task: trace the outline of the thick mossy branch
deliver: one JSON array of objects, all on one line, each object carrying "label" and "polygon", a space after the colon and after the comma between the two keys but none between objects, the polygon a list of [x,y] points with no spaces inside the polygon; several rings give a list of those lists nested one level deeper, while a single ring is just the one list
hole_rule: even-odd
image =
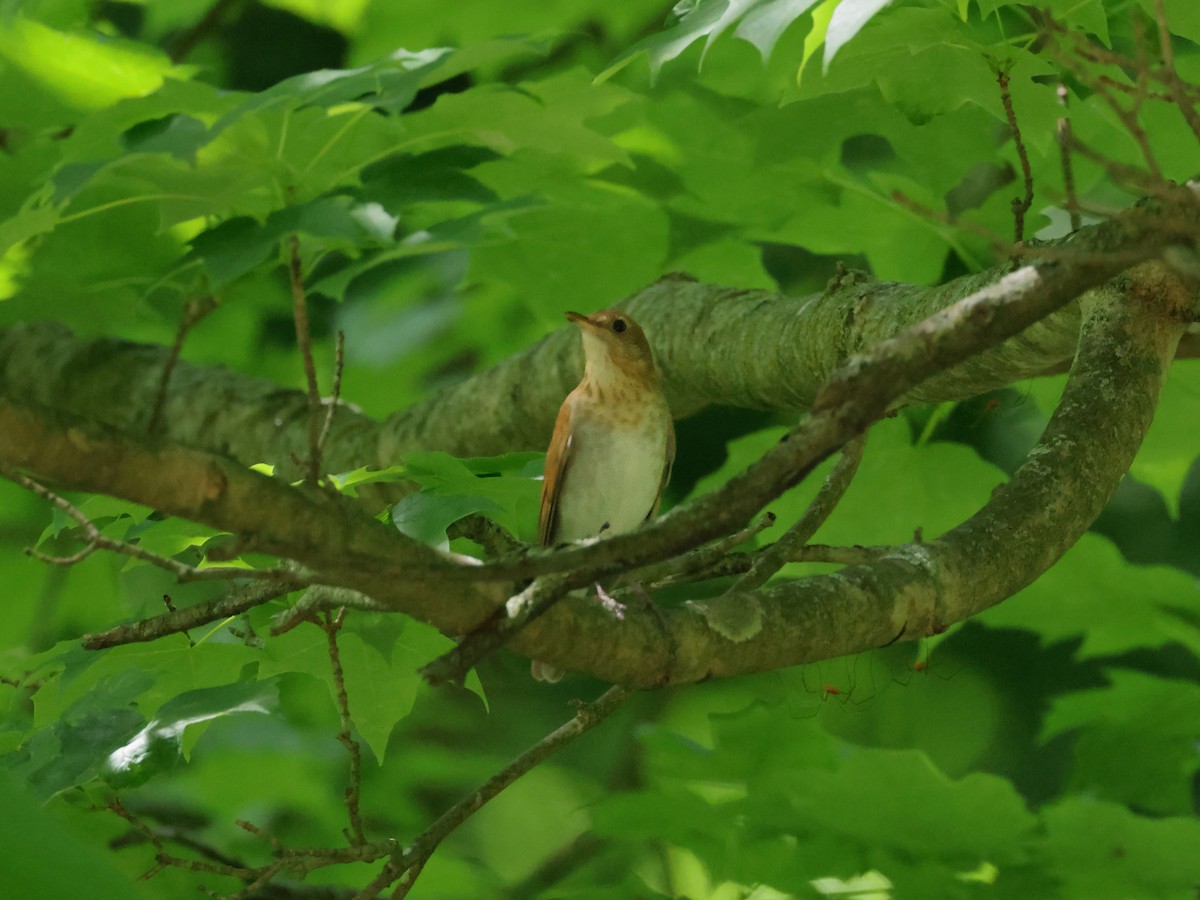
[{"label": "thick mossy branch", "polygon": [[[861,352],[994,283],[1020,267],[1016,262],[932,288],[876,282],[858,273],[842,272],[822,294],[801,298],[701,284],[684,277],[667,277],[622,302],[645,326],[656,349],[675,417],[684,417],[710,404],[789,410],[805,409],[832,372],[849,356]],[[309,402],[303,393],[221,369],[178,363],[164,398],[158,397],[169,349],[107,339],[80,341],[61,325],[39,321],[0,328],[0,393],[135,432],[147,430],[155,410],[168,440],[231,457],[243,463],[273,462],[289,475],[297,474],[292,460],[308,455]],[[440,449],[459,455],[482,455],[545,447],[560,401],[578,380],[582,360],[574,330],[563,328],[521,353],[380,422],[341,406],[333,418],[324,457],[324,470],[337,473],[368,464],[391,465],[406,451]],[[1089,287],[1200,229],[1200,212],[1186,204],[1166,215],[1141,207],[1023,255],[1043,275]],[[1004,343],[912,388],[907,400],[958,400],[1058,366],[1074,354],[1079,311],[1069,306]]]}]

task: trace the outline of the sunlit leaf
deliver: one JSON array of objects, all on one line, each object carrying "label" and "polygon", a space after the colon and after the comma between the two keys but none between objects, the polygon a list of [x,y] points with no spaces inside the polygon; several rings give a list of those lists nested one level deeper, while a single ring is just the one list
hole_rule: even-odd
[{"label": "sunlit leaf", "polygon": [[269,714],[277,703],[277,687],[272,681],[250,681],[182,693],[163,704],[155,717],[125,743],[111,750],[104,761],[102,774],[106,781],[115,787],[130,787],[171,768],[184,755],[183,741],[187,729],[225,716],[243,713]]},{"label": "sunlit leaf", "polygon": [[826,32],[825,42],[824,67],[828,67],[840,49],[857,35],[866,24],[881,10],[892,2],[892,0],[842,0],[834,10]]}]

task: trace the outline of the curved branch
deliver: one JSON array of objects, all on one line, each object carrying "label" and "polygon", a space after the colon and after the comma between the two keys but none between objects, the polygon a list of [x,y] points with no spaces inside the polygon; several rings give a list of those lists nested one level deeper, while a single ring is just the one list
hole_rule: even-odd
[{"label": "curved branch", "polygon": [[658,618],[631,607],[620,620],[570,599],[531,625],[521,639],[537,645],[539,657],[556,666],[584,670],[606,679],[640,685],[688,682],[810,662],[933,634],[1010,596],[1047,570],[1087,529],[1124,475],[1151,421],[1167,368],[1191,313],[1195,294],[1154,265],[1090,296],[1076,360],[1058,409],[1026,462],[976,516],[932,542],[902,546],[877,561],[849,567],[835,574],[808,578],[710,600],[689,602],[666,613],[671,636],[664,639]]}]

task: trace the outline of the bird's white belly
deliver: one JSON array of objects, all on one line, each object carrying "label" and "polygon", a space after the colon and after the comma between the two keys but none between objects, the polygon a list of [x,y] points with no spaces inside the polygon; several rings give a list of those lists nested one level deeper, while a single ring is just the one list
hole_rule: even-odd
[{"label": "bird's white belly", "polygon": [[666,429],[617,429],[609,428],[581,428],[572,437],[570,466],[565,475],[559,505],[559,524],[556,540],[577,540],[602,534],[607,535],[629,531],[640,525],[652,511],[659,494],[666,461]]}]

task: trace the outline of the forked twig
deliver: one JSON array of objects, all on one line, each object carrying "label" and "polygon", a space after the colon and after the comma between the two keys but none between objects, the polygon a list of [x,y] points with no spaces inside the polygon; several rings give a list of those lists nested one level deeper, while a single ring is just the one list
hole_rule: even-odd
[{"label": "forked twig", "polygon": [[1024,231],[1025,217],[1031,208],[1033,200],[1033,176],[1027,151],[1020,130],[1009,87],[1010,77],[1007,71],[998,68],[996,75],[1001,94],[1002,103],[1008,122],[1021,168],[1025,194],[1021,197],[1012,198],[1011,205],[1014,217],[1014,243],[1019,244],[1024,240]]},{"label": "forked twig", "polygon": [[748,571],[730,589],[730,593],[752,590],[762,585],[790,560],[794,558],[824,523],[845,494],[861,461],[866,439],[865,432],[845,445],[837,463],[800,519],[789,528],[781,538],[758,553]]}]

